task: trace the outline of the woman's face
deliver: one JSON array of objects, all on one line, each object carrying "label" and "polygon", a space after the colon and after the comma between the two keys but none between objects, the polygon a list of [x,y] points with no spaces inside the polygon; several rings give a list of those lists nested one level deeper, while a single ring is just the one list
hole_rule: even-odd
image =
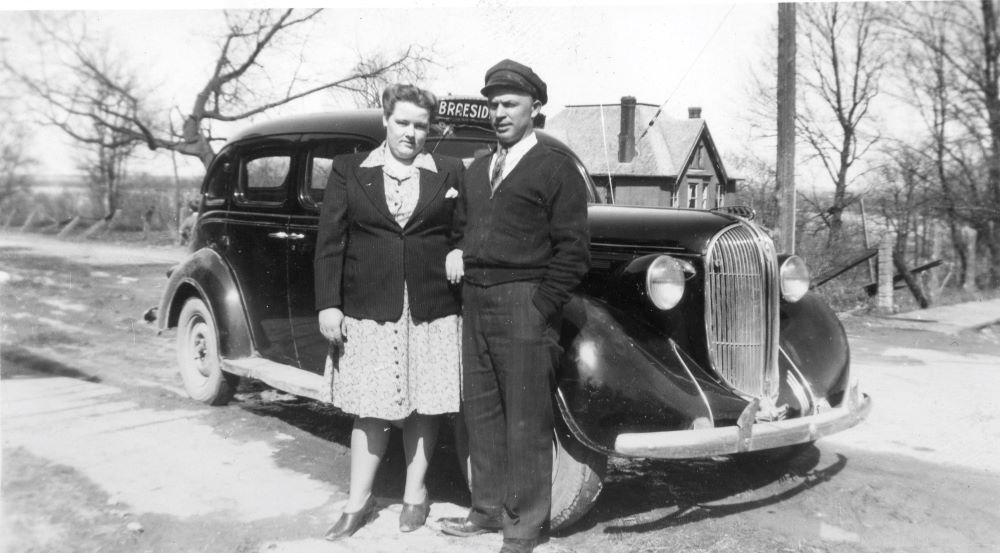
[{"label": "woman's face", "polygon": [[412,160],[423,148],[426,140],[430,124],[430,115],[429,111],[410,102],[402,101],[397,101],[391,114],[383,119],[387,134],[386,140],[390,151],[395,158],[404,161]]}]

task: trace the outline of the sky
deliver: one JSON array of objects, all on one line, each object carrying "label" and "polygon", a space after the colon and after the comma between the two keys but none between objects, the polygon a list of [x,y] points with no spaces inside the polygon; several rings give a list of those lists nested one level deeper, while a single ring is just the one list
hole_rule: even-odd
[{"label": "sky", "polygon": [[[395,51],[412,44],[433,48],[440,65],[432,69],[423,85],[439,94],[477,94],[486,69],[504,57],[530,65],[547,83],[550,99],[543,112],[550,116],[570,104],[617,103],[625,95],[635,96],[639,102],[662,105],[665,115],[683,119],[689,106],[699,106],[720,151],[736,155],[755,146],[745,110],[749,95],[750,68],[773,50],[777,4],[761,2],[639,2],[623,6],[585,0],[574,2],[536,2],[485,0],[476,2],[412,1],[408,3],[372,0],[364,3],[342,2],[324,12],[323,20],[295,38],[308,40],[306,69],[322,73],[327,63],[334,74],[360,52]],[[216,51],[214,39],[222,32],[222,13],[218,8],[254,7],[253,2],[198,2],[203,9],[163,9],[120,10],[120,3],[86,3],[94,30],[137,64],[162,105],[186,109],[207,77]],[[13,58],[30,53],[26,8],[67,8],[67,4],[45,0],[28,3],[17,0],[0,11],[0,33],[5,51]],[[32,150],[42,162],[40,172],[54,174],[73,173],[78,155],[54,129],[39,129],[32,142]],[[302,113],[352,107],[344,98],[319,95],[282,109],[280,113]],[[168,174],[172,171],[169,156],[140,151],[130,170]],[[181,173],[196,174],[202,170],[199,162],[179,156]],[[170,2],[171,7],[190,8],[193,2]],[[218,128],[215,134],[224,135],[237,129]]]}]

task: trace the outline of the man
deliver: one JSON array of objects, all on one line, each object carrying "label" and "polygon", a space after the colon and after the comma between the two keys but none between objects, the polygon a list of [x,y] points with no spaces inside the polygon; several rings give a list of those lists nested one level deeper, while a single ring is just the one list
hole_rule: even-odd
[{"label": "man", "polygon": [[561,352],[558,337],[562,307],[589,267],[586,184],[570,159],[537,142],[532,123],[547,100],[546,84],[527,66],[505,59],[488,70],[482,94],[487,97],[492,122],[499,144],[496,153],[476,159],[469,168],[457,199],[456,216],[457,250],[448,255],[448,276],[456,280],[464,268],[463,309],[463,415],[468,428],[471,460],[472,509],[466,518],[442,519],[442,532],[464,537],[503,529],[503,553],[532,552],[549,516],[551,497],[553,418],[551,397],[555,366]]}]

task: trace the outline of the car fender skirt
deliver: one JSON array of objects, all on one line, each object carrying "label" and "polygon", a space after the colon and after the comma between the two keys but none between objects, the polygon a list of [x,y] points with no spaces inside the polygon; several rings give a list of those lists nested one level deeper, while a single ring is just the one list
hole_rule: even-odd
[{"label": "car fender skirt", "polygon": [[196,296],[201,298],[209,308],[217,326],[221,355],[229,359],[247,357],[253,355],[253,345],[242,299],[242,294],[229,266],[217,252],[209,248],[203,248],[193,253],[182,264],[172,268],[167,286],[160,303],[158,322],[162,330],[176,326],[179,313],[188,298]]},{"label": "car fender skirt", "polygon": [[[867,417],[872,407],[871,398],[866,394],[861,393],[856,380],[850,387],[843,403],[838,408],[830,408],[811,416],[775,421],[755,421],[753,416],[741,417],[742,426],[736,425],[706,429],[657,432],[621,433],[615,438],[614,454],[628,457],[674,459],[706,457],[764,450],[810,442],[855,426]],[[752,402],[747,408],[752,410],[756,403]]]}]

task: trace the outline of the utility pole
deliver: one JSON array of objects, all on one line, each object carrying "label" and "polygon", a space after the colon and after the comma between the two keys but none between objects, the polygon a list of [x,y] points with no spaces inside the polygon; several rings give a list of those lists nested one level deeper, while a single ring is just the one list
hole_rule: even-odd
[{"label": "utility pole", "polygon": [[777,154],[776,177],[778,208],[778,225],[777,248],[781,253],[793,254],[795,250],[795,219],[796,215],[795,166],[795,82],[796,78],[795,61],[796,54],[795,33],[795,4],[791,2],[778,3],[778,53],[777,76]]}]

